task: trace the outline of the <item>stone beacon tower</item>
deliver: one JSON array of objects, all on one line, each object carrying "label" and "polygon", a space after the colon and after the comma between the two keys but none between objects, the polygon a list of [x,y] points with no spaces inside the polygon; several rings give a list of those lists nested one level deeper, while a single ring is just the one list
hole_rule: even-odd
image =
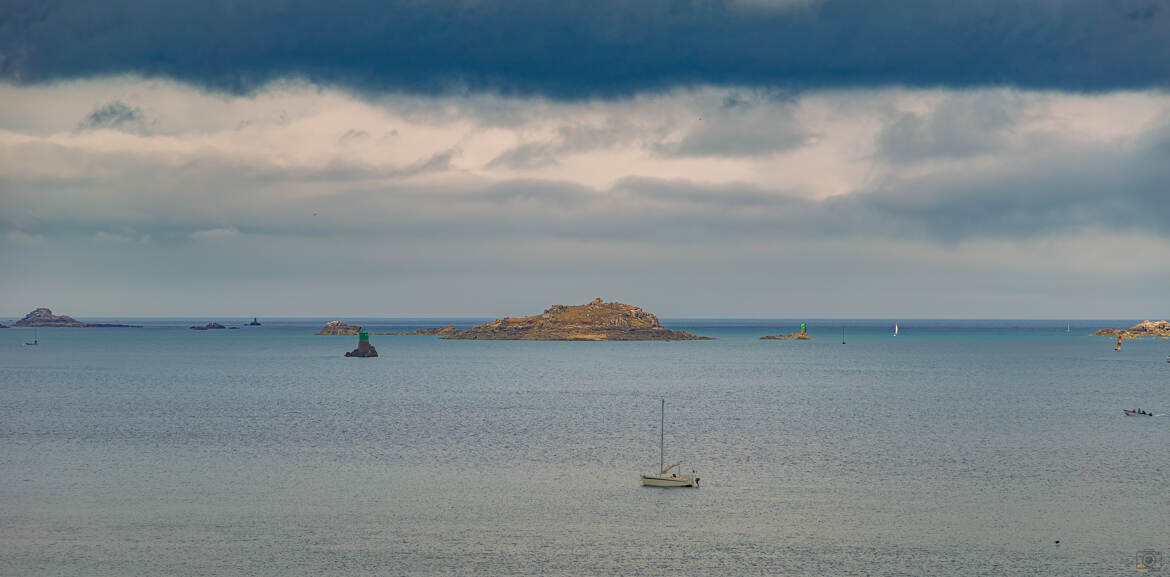
[{"label": "stone beacon tower", "polygon": [[359,334],[359,341],[358,348],[345,354],[346,357],[359,357],[363,358],[372,357],[378,357],[378,354],[375,348],[369,343],[369,334],[365,331],[361,331]]}]

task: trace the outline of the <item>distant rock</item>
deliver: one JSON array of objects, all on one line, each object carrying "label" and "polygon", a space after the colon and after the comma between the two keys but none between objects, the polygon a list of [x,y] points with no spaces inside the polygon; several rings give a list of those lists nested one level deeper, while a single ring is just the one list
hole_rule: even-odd
[{"label": "distant rock", "polygon": [[527,317],[501,319],[465,330],[457,330],[446,335],[443,339],[466,340],[550,340],[605,341],[655,341],[710,340],[684,331],[674,331],[661,326],[657,317],[635,306],[616,302],[605,302],[599,298],[587,304],[575,306],[554,305],[541,314]]},{"label": "distant rock", "polygon": [[205,325],[199,326],[198,325],[189,327],[192,330],[216,330],[227,329],[224,325],[214,322],[210,322]]},{"label": "distant rock", "polygon": [[376,335],[388,335],[411,336],[424,336],[447,335],[452,334],[459,331],[453,325],[445,327],[437,328],[427,328],[419,329],[415,331],[407,332],[377,333],[372,333]]},{"label": "distant rock", "polygon": [[7,325],[1,324],[0,325],[0,329],[4,329],[9,328]]},{"label": "distant rock", "polygon": [[1117,336],[1123,339],[1133,339],[1145,337],[1153,337],[1170,338],[1170,322],[1165,320],[1157,321],[1152,321],[1146,320],[1128,329],[1102,329],[1093,334],[1096,336]]},{"label": "distant rock", "polygon": [[84,323],[65,315],[53,315],[50,309],[41,307],[34,310],[20,320],[13,323],[13,327],[55,327],[78,328],[141,328],[141,326],[119,324],[97,323]]},{"label": "distant rock", "polygon": [[316,333],[318,335],[330,335],[334,336],[341,335],[356,335],[360,333],[362,328],[360,325],[349,325],[344,323],[339,320],[335,320],[327,323],[320,332]]},{"label": "distant rock", "polygon": [[773,340],[786,339],[807,340],[811,340],[811,336],[807,334],[807,329],[803,323],[800,332],[778,335],[768,335],[760,338],[763,340]]}]

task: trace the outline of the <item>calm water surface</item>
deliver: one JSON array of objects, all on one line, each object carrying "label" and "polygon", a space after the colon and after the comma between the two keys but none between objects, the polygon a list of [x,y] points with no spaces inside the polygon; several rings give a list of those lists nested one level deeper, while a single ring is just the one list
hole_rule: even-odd
[{"label": "calm water surface", "polygon": [[[1086,336],[1101,326],[1129,326],[1134,320],[1066,323],[1031,321],[902,321],[897,338],[886,321],[810,321],[811,342],[759,341],[759,335],[794,331],[800,322],[679,320],[663,324],[720,338],[715,341],[667,343],[464,342],[425,337],[374,336],[380,359],[347,359],[355,338],[313,336],[324,321],[270,321],[255,329],[195,332],[186,321],[145,321],[143,329],[39,329],[40,347],[23,346],[31,330],[0,330],[0,575],[551,575],[684,573],[698,575],[1134,575],[1134,553],[1147,548],[1170,554],[1170,417],[1128,418],[1119,409],[1140,407],[1170,414],[1170,340],[1127,341],[1118,353],[1108,339]],[[703,479],[698,491],[642,488],[637,474],[658,464],[658,399],[666,397],[667,460],[682,460]],[[441,326],[448,322],[369,321],[369,329]]]}]

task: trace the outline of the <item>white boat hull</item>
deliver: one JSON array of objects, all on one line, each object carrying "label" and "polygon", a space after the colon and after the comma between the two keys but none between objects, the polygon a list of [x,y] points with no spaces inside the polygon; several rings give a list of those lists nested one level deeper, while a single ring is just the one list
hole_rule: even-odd
[{"label": "white boat hull", "polygon": [[643,486],[667,487],[697,487],[697,479],[689,476],[671,475],[660,475],[644,473],[641,476],[641,481]]}]

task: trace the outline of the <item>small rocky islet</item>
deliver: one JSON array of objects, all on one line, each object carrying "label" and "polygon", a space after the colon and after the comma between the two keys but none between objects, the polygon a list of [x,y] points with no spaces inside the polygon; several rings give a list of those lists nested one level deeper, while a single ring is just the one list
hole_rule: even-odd
[{"label": "small rocky islet", "polygon": [[760,340],[781,340],[785,339],[804,340],[810,340],[813,338],[805,331],[792,333],[779,335],[767,335],[760,338]]},{"label": "small rocky islet", "polygon": [[200,325],[190,326],[189,329],[192,330],[206,331],[207,330],[223,330],[228,328],[223,325],[216,322],[210,322],[205,325]]},{"label": "small rocky islet", "polygon": [[1103,336],[1118,337],[1122,339],[1134,339],[1147,337],[1164,338],[1170,338],[1170,322],[1165,320],[1157,321],[1146,320],[1127,329],[1117,329],[1109,328],[1101,329],[1094,333],[1093,336]]},{"label": "small rocky islet", "polygon": [[339,320],[335,320],[327,323],[316,335],[339,336],[350,336],[359,334],[362,330],[362,325],[349,325]]},{"label": "small rocky islet", "polygon": [[141,325],[114,324],[108,323],[87,323],[79,321],[66,315],[54,315],[49,308],[41,307],[35,309],[20,320],[13,323],[12,327],[42,328],[47,327],[70,328],[141,328]]}]

